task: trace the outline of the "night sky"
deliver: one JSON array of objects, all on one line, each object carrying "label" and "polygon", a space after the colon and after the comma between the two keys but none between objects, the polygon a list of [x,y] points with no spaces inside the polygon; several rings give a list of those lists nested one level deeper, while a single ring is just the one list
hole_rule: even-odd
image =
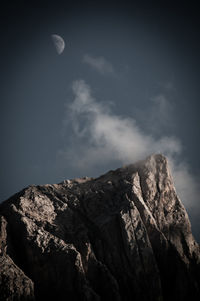
[{"label": "night sky", "polygon": [[[38,4],[27,1],[10,1],[1,8],[1,108],[0,112],[1,146],[0,201],[4,200],[29,184],[59,183],[65,179],[84,176],[98,176],[107,171],[144,158],[152,153],[160,152],[166,155],[169,159],[177,191],[190,215],[194,235],[200,242],[200,222],[198,218],[200,211],[199,192],[200,165],[199,118],[200,105],[199,101],[200,89],[199,81],[200,75],[200,11],[192,2],[174,1],[123,2],[71,1],[51,3],[45,2]],[[58,55],[51,38],[51,34],[58,34],[64,39],[66,45],[63,53]]]}]

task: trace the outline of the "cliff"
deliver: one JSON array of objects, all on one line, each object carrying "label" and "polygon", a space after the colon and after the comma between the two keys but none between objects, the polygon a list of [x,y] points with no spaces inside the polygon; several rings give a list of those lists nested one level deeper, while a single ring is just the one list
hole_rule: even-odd
[{"label": "cliff", "polygon": [[192,235],[190,223],[185,209],[176,193],[166,158],[161,155],[152,155],[145,160],[107,173],[99,178],[84,178],[65,181],[59,184],[38,186],[29,186],[0,205],[0,300],[87,300],[146,300],[150,301],[173,300],[200,300],[200,250]]}]

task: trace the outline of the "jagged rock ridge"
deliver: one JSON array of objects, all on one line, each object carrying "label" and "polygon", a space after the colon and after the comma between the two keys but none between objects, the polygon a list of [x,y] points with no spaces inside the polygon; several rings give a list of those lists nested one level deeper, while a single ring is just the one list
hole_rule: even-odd
[{"label": "jagged rock ridge", "polygon": [[190,223],[186,212],[176,193],[166,159],[163,155],[152,155],[145,160],[110,172],[96,179],[86,178],[65,181],[59,184],[28,187],[0,205],[1,224],[0,229],[0,300],[127,300],[200,300],[200,255],[199,246],[192,236]]}]

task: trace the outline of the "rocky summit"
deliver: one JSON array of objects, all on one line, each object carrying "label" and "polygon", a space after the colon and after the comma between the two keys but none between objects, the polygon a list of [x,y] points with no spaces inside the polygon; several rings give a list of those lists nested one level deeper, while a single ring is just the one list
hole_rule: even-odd
[{"label": "rocky summit", "polygon": [[152,155],[145,160],[107,173],[99,178],[82,178],[65,181],[59,184],[36,186],[30,186],[11,197],[0,205],[0,300],[70,300],[99,300],[136,300],[160,301],[173,300],[200,300],[200,248],[192,236],[190,223],[185,209],[176,193],[166,158],[161,155]]}]

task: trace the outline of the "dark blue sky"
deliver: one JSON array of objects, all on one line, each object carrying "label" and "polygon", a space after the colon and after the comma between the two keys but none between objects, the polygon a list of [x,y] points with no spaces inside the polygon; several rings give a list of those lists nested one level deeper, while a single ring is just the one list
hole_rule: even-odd
[{"label": "dark blue sky", "polygon": [[[200,41],[199,10],[190,2],[189,6],[181,2],[171,2],[160,1],[152,3],[126,2],[121,3],[86,1],[49,4],[44,2],[38,5],[22,1],[9,3],[1,9],[1,114],[0,118],[1,126],[1,183],[0,200],[2,201],[29,184],[57,183],[67,178],[86,176],[97,176],[104,172],[135,160],[158,150],[170,155],[175,166],[175,173],[179,178],[177,185],[184,188],[183,197],[188,199],[183,200],[192,217],[195,236],[199,234],[199,224],[197,220],[197,213],[200,207],[197,195],[200,170],[199,115]],[[98,116],[91,113],[85,106],[81,113],[69,107],[76,99],[81,100],[78,88],[94,96],[89,106],[98,107]],[[67,46],[62,54],[58,56],[50,36],[55,33],[62,35]],[[119,137],[122,132],[122,140],[114,141],[115,135]],[[107,120],[109,125],[106,131],[102,126]],[[169,139],[169,143],[165,142],[160,146],[163,137]],[[78,81],[78,86],[72,91],[72,85]],[[185,197],[185,190],[194,191]],[[191,187],[191,182],[195,182],[195,188]],[[170,144],[170,152],[165,145]],[[129,154],[132,147],[133,157]],[[102,125],[97,128],[97,121]]]}]

